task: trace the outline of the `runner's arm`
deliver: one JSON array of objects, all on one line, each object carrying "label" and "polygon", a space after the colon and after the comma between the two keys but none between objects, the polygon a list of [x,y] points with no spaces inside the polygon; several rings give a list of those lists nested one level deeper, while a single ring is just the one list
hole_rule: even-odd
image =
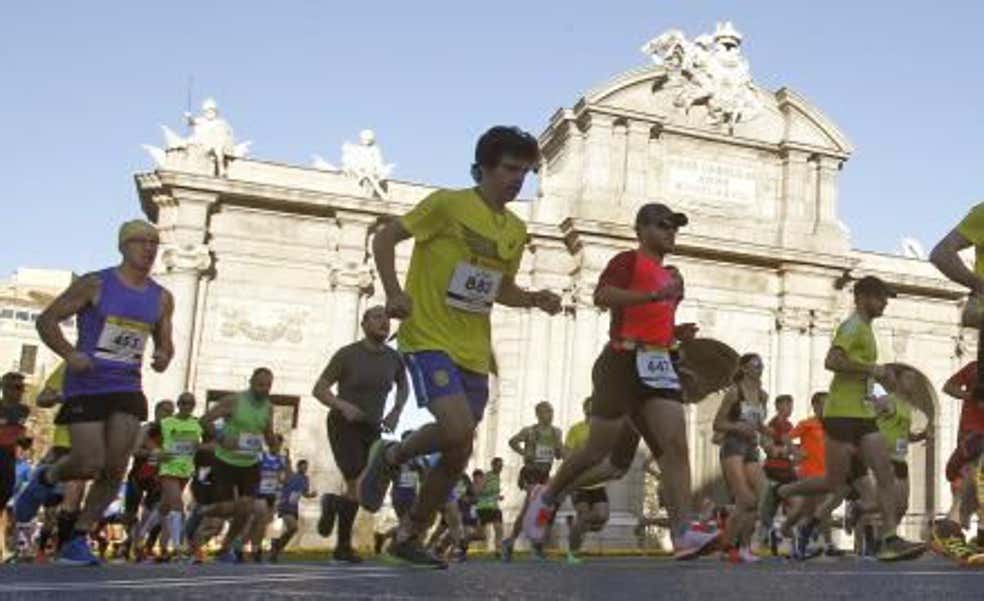
[{"label": "runner's arm", "polygon": [[[509,439],[508,444],[511,449],[518,454],[525,457],[525,442],[527,437],[526,434],[526,430],[525,428]],[[521,447],[520,443],[524,443]]]},{"label": "runner's arm", "polygon": [[172,320],[174,308],[174,299],[170,292],[165,289],[162,293],[161,302],[161,315],[153,332],[155,351],[153,355],[152,368],[159,373],[165,371],[174,355],[174,347],[172,333]]},{"label": "runner's arm", "polygon": [[955,228],[943,238],[933,249],[930,254],[929,260],[942,274],[952,281],[968,288],[974,292],[980,292],[984,286],[984,282],[970,269],[966,265],[959,255],[959,252],[971,246],[972,242]]},{"label": "runner's arm", "polygon": [[199,421],[202,428],[221,446],[221,442],[217,439],[214,427],[214,422],[220,418],[226,418],[232,415],[235,401],[235,397],[231,395],[222,398],[201,417]]},{"label": "runner's arm", "polygon": [[718,433],[734,433],[744,435],[748,435],[753,433],[751,427],[743,422],[735,422],[730,419],[730,414],[733,408],[738,401],[737,389],[732,387],[725,395],[721,405],[716,414],[713,423],[713,430]]},{"label": "runner's arm", "polygon": [[60,391],[49,388],[44,388],[38,396],[35,401],[36,406],[40,408],[51,408],[62,402],[63,398]]},{"label": "runner's arm", "polygon": [[527,290],[518,286],[513,274],[504,274],[496,302],[506,306],[518,308],[529,308],[536,307],[550,314],[555,314],[561,310],[560,297],[548,290]]},{"label": "runner's arm", "polygon": [[878,377],[881,365],[873,364],[869,364],[856,361],[849,358],[845,350],[837,346],[833,346],[829,350],[825,360],[825,368],[830,371],[850,375],[854,375]]},{"label": "runner's arm", "polygon": [[266,422],[266,427],[264,433],[265,440],[268,448],[272,448],[278,442],[276,433],[274,429],[274,423],[273,406],[271,402],[268,408],[268,414]]},{"label": "runner's arm", "polygon": [[36,328],[41,339],[53,352],[66,359],[74,353],[76,349],[65,337],[60,327],[60,323],[82,311],[88,305],[94,303],[98,296],[101,285],[100,278],[92,273],[76,280],[45,309],[38,317],[36,324]]},{"label": "runner's arm", "polygon": [[951,376],[945,383],[942,390],[946,394],[958,400],[968,400],[972,398],[972,391],[963,385],[963,380],[961,376],[962,369],[961,371]]},{"label": "runner's arm", "polygon": [[372,244],[372,249],[377,271],[387,297],[394,297],[402,292],[395,266],[395,247],[398,243],[411,237],[410,233],[404,228],[400,220],[395,218],[388,221],[380,231],[375,234]]}]

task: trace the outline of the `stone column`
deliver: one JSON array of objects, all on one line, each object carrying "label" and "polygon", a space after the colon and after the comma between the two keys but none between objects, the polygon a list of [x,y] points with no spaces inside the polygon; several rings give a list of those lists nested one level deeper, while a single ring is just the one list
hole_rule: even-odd
[{"label": "stone column", "polygon": [[806,207],[813,199],[809,191],[811,179],[814,175],[811,171],[808,154],[800,150],[784,148],[782,158],[782,194],[780,202],[780,227],[778,245],[783,246],[799,247],[803,245],[804,223]]},{"label": "stone column", "polygon": [[581,198],[582,212],[589,207],[596,206],[600,203],[610,204],[613,194],[611,166],[612,137],[614,118],[609,115],[597,113],[590,113],[585,124],[585,157],[583,175],[583,185]]},{"label": "stone column", "polygon": [[191,361],[200,326],[196,322],[199,288],[203,274],[210,270],[212,263],[210,250],[205,241],[209,208],[219,198],[216,193],[179,188],[171,188],[168,194],[157,194],[153,199],[158,208],[157,224],[160,231],[161,243],[154,277],[174,296],[173,331],[175,353],[169,368],[162,375],[149,370],[146,389],[151,398],[174,398],[180,393],[191,389]]},{"label": "stone column", "polygon": [[627,138],[625,162],[625,179],[620,204],[633,208],[641,203],[646,198],[646,180],[648,168],[650,132],[651,124],[644,122],[629,120],[627,127]]}]

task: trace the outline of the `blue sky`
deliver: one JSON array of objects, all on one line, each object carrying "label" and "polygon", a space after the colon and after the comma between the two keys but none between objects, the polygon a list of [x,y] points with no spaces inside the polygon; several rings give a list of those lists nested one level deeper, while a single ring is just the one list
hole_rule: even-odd
[{"label": "blue sky", "polygon": [[788,85],[814,102],[850,137],[858,149],[841,176],[841,217],[851,228],[856,248],[892,251],[905,234],[931,245],[979,198],[984,148],[980,111],[984,88],[977,41],[984,11],[979,3],[619,1],[499,2],[284,2],[6,2],[0,9],[0,133],[0,173],[5,199],[0,278],[18,266],[59,267],[83,271],[116,261],[114,231],[120,220],[140,214],[131,174],[152,167],[140,143],[161,143],[160,123],[179,130],[191,74],[195,109],[206,95],[215,96],[240,138],[254,140],[253,156],[306,165],[314,152],[337,161],[339,145],[366,126],[376,130],[388,160],[397,163],[396,177],[453,186],[465,184],[475,136],[492,123],[514,123],[539,133],[555,109],[573,104],[585,90],[621,71],[647,63],[639,45],[667,28],[677,27],[692,35],[712,29],[716,20],[731,18],[746,37],[744,48],[758,83],[770,89]]}]

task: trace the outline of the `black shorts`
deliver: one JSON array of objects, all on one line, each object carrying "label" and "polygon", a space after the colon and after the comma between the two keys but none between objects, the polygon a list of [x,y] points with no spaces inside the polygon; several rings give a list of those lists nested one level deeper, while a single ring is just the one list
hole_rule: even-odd
[{"label": "black shorts", "polygon": [[5,508],[7,503],[13,494],[16,481],[16,459],[13,451],[6,448],[0,448],[0,509]]},{"label": "black shorts", "polygon": [[826,416],[823,420],[825,434],[831,438],[840,442],[849,444],[859,446],[862,438],[868,435],[879,431],[876,423],[874,419],[868,418],[833,417],[828,418]]},{"label": "black shorts", "polygon": [[135,391],[133,392],[122,392],[74,396],[65,399],[55,418],[54,423],[63,424],[94,422],[105,422],[113,413],[121,413],[134,416],[141,422],[146,421],[148,414],[147,400],[143,392]]},{"label": "black shorts", "polygon": [[276,504],[277,499],[276,495],[260,495],[256,498],[264,500],[266,503],[269,511],[273,511]]},{"label": "black shorts", "polygon": [[550,467],[534,464],[523,465],[523,467],[519,472],[518,485],[521,490],[525,490],[539,484],[546,484],[550,476]]},{"label": "black shorts", "polygon": [[908,466],[906,462],[900,461],[892,461],[893,468],[896,479],[903,480],[908,480],[909,474]]},{"label": "black shorts", "polygon": [[380,431],[378,427],[370,424],[348,421],[334,411],[329,413],[327,420],[327,430],[329,442],[336,465],[346,480],[353,480],[359,477],[366,465],[370,448],[380,437]]},{"label": "black shorts", "polygon": [[291,517],[298,521],[299,517],[299,508],[296,506],[288,506],[282,505],[277,509],[278,516],[282,518],[287,517]]},{"label": "black shorts", "polygon": [[476,510],[478,520],[480,524],[484,526],[489,524],[502,523],[503,519],[501,510],[497,508],[481,508]]},{"label": "black shorts", "polygon": [[636,352],[616,350],[607,344],[594,364],[592,371],[592,392],[591,415],[605,419],[616,419],[634,411],[647,400],[656,397],[674,400],[682,400],[682,390],[678,389],[651,388],[642,382],[638,375],[636,364]]},{"label": "black shorts", "polygon": [[250,466],[237,466],[229,464],[221,460],[217,460],[212,470],[212,502],[219,503],[233,501],[240,497],[256,497],[260,480],[260,469],[258,463]]},{"label": "black shorts", "polygon": [[866,466],[857,454],[851,456],[849,471],[847,480],[848,484],[852,484],[856,481],[864,477],[868,474],[868,470]]},{"label": "black shorts", "polygon": [[721,460],[733,456],[741,456],[744,463],[756,463],[760,461],[760,456],[757,443],[735,434],[726,433],[720,448],[719,454]]},{"label": "black shorts", "polygon": [[603,486],[592,488],[576,490],[572,496],[572,501],[573,505],[583,504],[592,505],[609,502],[606,488]]}]

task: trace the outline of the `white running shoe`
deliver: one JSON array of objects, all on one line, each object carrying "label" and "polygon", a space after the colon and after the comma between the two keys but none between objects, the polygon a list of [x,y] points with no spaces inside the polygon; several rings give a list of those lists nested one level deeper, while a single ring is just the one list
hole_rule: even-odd
[{"label": "white running shoe", "polygon": [[554,508],[546,504],[543,499],[543,494],[547,488],[543,485],[536,485],[531,492],[530,501],[523,519],[523,532],[530,541],[534,543],[541,543],[545,537],[547,528],[550,523],[553,516]]},{"label": "white running shoe", "polygon": [[720,533],[717,530],[712,532],[700,530],[691,525],[681,536],[673,538],[674,554],[674,558],[678,560],[685,560],[694,558],[709,550],[718,541]]},{"label": "white running shoe", "polygon": [[761,561],[761,558],[750,550],[750,548],[744,546],[739,549],[738,554],[738,558],[740,562],[745,563],[755,563]]}]

